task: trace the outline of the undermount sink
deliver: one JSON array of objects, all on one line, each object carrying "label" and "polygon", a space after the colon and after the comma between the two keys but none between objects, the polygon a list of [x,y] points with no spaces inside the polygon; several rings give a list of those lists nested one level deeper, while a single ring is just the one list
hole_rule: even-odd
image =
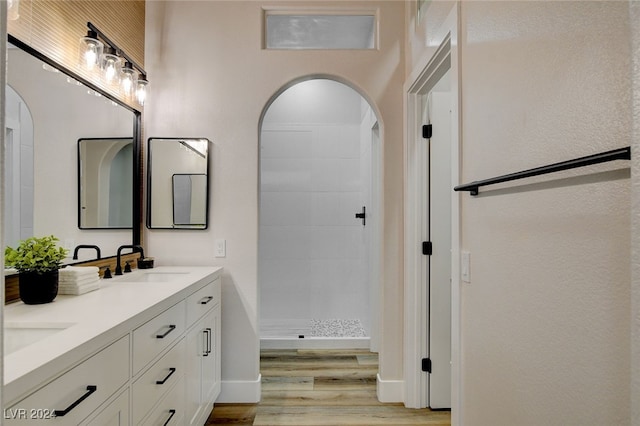
[{"label": "undermount sink", "polygon": [[182,278],[190,272],[163,272],[159,271],[149,272],[136,271],[138,272],[127,273],[120,277],[120,281],[133,282],[168,282],[176,280]]},{"label": "undermount sink", "polygon": [[17,323],[5,322],[3,332],[4,340],[4,355],[7,355],[57,333],[71,327],[74,323]]}]

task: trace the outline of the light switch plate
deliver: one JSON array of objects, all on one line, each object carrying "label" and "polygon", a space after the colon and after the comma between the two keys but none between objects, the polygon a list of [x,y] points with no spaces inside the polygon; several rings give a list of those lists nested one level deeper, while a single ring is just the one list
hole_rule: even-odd
[{"label": "light switch plate", "polygon": [[470,283],[470,252],[466,251],[462,251],[461,254],[461,278],[463,282],[465,282]]},{"label": "light switch plate", "polygon": [[218,258],[226,257],[226,240],[224,239],[216,239],[215,242],[215,257]]}]

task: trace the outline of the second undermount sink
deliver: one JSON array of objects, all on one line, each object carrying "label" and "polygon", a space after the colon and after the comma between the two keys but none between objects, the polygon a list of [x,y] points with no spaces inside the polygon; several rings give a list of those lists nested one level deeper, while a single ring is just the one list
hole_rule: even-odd
[{"label": "second undermount sink", "polygon": [[151,272],[143,271],[136,271],[138,272],[127,273],[122,276],[120,280],[128,282],[168,282],[181,279],[190,272],[183,272],[155,271]]},{"label": "second undermount sink", "polygon": [[6,322],[3,329],[4,343],[4,355],[7,355],[71,327],[74,323],[16,323]]}]

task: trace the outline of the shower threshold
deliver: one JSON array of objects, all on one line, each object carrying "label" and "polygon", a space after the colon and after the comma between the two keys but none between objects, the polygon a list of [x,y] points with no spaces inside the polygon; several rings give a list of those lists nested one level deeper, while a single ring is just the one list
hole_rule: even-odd
[{"label": "shower threshold", "polygon": [[370,339],[360,321],[356,319],[312,319],[310,320],[264,320],[261,325],[261,334],[260,341],[262,349],[370,349]]}]

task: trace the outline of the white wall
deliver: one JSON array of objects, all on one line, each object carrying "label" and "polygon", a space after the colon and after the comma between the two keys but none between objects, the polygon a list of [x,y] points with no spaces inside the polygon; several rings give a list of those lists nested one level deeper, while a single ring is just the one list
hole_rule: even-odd
[{"label": "white wall", "polygon": [[368,327],[370,311],[366,256],[366,228],[354,216],[361,208],[370,177],[362,163],[364,158],[362,145],[371,146],[360,139],[361,96],[344,84],[329,80],[308,80],[289,88],[270,105],[262,124],[260,155],[261,185],[260,200],[259,273],[261,319],[358,319]]},{"label": "white wall", "polygon": [[[258,138],[260,117],[270,98],[293,80],[310,75],[331,75],[350,82],[373,104],[380,116],[384,143],[384,194],[385,198],[383,304],[380,311],[385,321],[381,336],[381,377],[391,380],[402,379],[402,136],[402,100],[404,3],[396,1],[349,2],[348,7],[380,8],[380,49],[363,51],[266,51],[261,49],[262,1],[153,1],[146,4],[146,67],[153,87],[145,112],[145,136],[202,136],[213,140],[211,227],[206,231],[146,231],[147,251],[161,264],[214,264],[224,266],[223,291],[222,346],[223,383],[222,400],[239,399],[229,391],[257,381],[259,372],[259,349],[258,332],[259,290],[257,281],[258,221]],[[214,258],[213,250],[215,238],[227,239],[227,258]],[[304,6],[345,7],[345,2],[305,1]]]},{"label": "white wall", "polygon": [[[471,282],[461,286],[461,389],[460,424],[571,425],[630,424],[630,320],[630,199],[628,163],[618,162],[505,185],[498,191],[482,190],[478,197],[461,194],[461,248],[471,252]],[[627,2],[481,2],[461,3],[462,131],[461,182],[467,182],[629,145],[631,132],[629,25]],[[437,46],[438,26],[426,29],[427,36],[409,25],[410,71]],[[447,5],[432,3],[436,23]]]}]

